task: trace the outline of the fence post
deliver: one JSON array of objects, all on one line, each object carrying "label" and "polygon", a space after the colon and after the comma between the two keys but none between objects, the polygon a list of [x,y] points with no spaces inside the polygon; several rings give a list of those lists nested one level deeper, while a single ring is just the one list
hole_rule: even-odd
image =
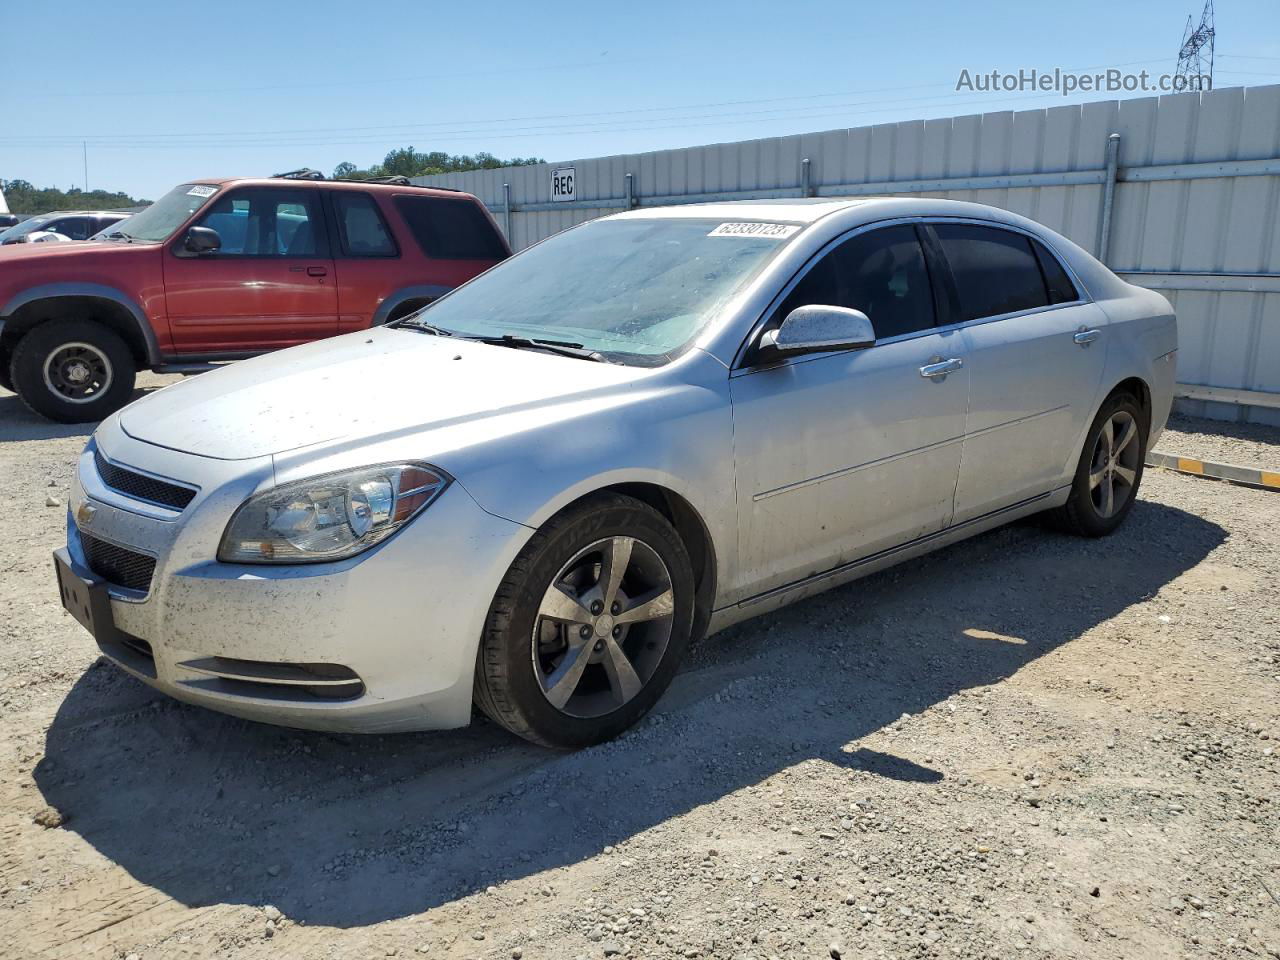
[{"label": "fence post", "polygon": [[801,160],[801,196],[807,198],[812,196],[811,173],[811,161],[808,157]]},{"label": "fence post", "polygon": [[513,242],[511,234],[512,228],[511,192],[509,183],[503,183],[503,190],[504,216],[504,227],[507,241],[509,245]]},{"label": "fence post", "polygon": [[1098,260],[1106,265],[1108,257],[1114,200],[1118,169],[1118,155],[1120,143],[1120,134],[1113,133],[1108,136],[1106,147],[1106,173],[1096,247]]}]

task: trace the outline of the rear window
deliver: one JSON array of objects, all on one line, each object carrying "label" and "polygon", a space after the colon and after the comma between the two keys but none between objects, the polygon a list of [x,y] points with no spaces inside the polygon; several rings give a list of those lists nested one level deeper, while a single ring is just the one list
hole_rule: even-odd
[{"label": "rear window", "polygon": [[951,224],[937,223],[933,228],[953,273],[960,304],[960,322],[1043,307],[1050,303],[1043,277],[1029,238],[1022,234],[996,228],[969,224]]},{"label": "rear window", "polygon": [[420,247],[428,257],[444,259],[501,260],[507,255],[501,240],[492,224],[477,204],[469,200],[422,196],[396,196],[395,203]]}]

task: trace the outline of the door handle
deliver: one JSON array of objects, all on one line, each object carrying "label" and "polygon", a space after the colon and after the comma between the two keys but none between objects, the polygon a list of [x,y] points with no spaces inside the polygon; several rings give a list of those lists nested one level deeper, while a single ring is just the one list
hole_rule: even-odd
[{"label": "door handle", "polygon": [[1100,331],[1096,329],[1083,329],[1076,332],[1073,336],[1073,341],[1079,345],[1086,345],[1098,339],[1100,335]]},{"label": "door handle", "polygon": [[309,266],[306,271],[309,276],[316,277],[322,277],[327,275],[327,271],[326,268],[319,266]]},{"label": "door handle", "polygon": [[963,361],[959,357],[933,362],[919,368],[920,375],[925,378],[940,378],[963,367]]}]

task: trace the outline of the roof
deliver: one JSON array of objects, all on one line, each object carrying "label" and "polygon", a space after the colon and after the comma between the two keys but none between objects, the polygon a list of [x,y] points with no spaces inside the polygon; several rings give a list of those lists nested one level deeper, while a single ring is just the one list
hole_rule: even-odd
[{"label": "roof", "polygon": [[646,207],[613,215],[610,219],[644,218],[751,219],[800,223],[811,223],[835,211],[868,202],[867,198],[780,198],[772,199],[709,202],[657,207]]},{"label": "roof", "polygon": [[[756,220],[811,225],[832,215],[857,209],[856,219],[866,221],[902,217],[967,217],[1025,226],[1029,221],[1007,210],[973,202],[915,196],[869,196],[865,197],[835,197],[722,201],[659,207],[646,207],[616,214],[606,219],[629,218],[696,218],[734,220]],[[846,224],[850,218],[840,217]],[[1043,225],[1034,225],[1042,231]]]},{"label": "roof", "polygon": [[60,209],[31,215],[29,219],[48,219],[69,216],[100,216],[109,215],[130,216],[128,212],[117,210],[104,209],[94,210],[64,210]]},{"label": "roof", "polygon": [[447,188],[426,187],[413,184],[406,185],[382,183],[360,180],[290,178],[272,177],[228,177],[224,178],[194,178],[184,183],[220,186],[243,185],[268,186],[307,189],[321,188],[336,189],[392,191],[443,197],[472,197],[469,193]]}]

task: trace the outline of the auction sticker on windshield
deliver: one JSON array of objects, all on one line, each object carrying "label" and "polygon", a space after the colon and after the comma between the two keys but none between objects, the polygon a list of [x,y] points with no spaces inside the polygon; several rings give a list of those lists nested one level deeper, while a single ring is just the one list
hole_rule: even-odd
[{"label": "auction sticker on windshield", "polygon": [[208,197],[217,192],[217,187],[208,185],[195,185],[188,191],[188,195],[200,197]]},{"label": "auction sticker on windshield", "polygon": [[800,230],[799,225],[777,223],[745,222],[727,222],[719,225],[708,234],[709,237],[751,237],[784,238],[791,236]]}]

